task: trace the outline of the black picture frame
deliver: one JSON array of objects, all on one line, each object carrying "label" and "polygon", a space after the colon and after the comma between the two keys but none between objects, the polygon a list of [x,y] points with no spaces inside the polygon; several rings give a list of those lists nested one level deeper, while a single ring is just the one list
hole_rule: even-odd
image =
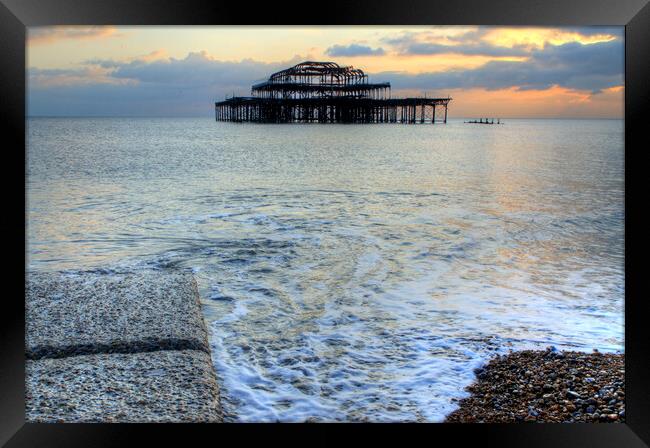
[{"label": "black picture frame", "polygon": [[[24,423],[24,280],[25,254],[25,118],[26,104],[25,45],[26,27],[42,25],[150,25],[290,24],[313,25],[330,24],[397,25],[524,25],[531,26],[596,25],[625,25],[625,341],[626,363],[626,424],[529,424],[509,425],[469,424],[409,425],[407,433],[426,437],[431,441],[473,439],[482,443],[491,440],[500,446],[639,447],[650,445],[650,357],[645,319],[648,314],[642,279],[644,246],[642,225],[643,199],[633,199],[635,192],[643,192],[643,155],[649,146],[646,128],[650,98],[650,7],[647,0],[446,0],[423,0],[400,2],[386,0],[319,3],[317,10],[309,4],[291,1],[260,3],[193,0],[48,0],[0,0],[0,118],[5,130],[3,134],[5,163],[9,165],[3,177],[5,213],[1,221],[7,249],[2,288],[3,305],[0,314],[0,443],[9,446],[98,446],[132,445],[137,436],[172,442],[199,435],[212,440],[222,439],[226,427],[244,437],[253,435],[246,425],[204,425],[40,424]],[[395,429],[396,425],[374,425],[371,433],[381,436]],[[271,431],[274,425],[255,425],[255,433]],[[309,425],[310,431],[321,432],[331,425]],[[334,437],[319,441],[336,441]]]}]

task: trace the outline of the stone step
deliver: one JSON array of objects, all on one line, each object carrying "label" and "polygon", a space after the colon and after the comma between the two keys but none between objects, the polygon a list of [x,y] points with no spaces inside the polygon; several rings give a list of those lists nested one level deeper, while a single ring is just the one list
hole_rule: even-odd
[{"label": "stone step", "polygon": [[213,422],[222,420],[218,386],[209,348],[196,281],[190,273],[144,272],[130,274],[74,273],[28,273],[26,277],[26,421],[39,422]]},{"label": "stone step", "polygon": [[144,271],[128,275],[88,273],[73,274],[55,273],[29,273],[26,278],[26,354],[28,359],[51,358],[83,354],[104,353],[123,353],[149,351],[164,349],[194,349],[209,352],[206,329],[203,320],[196,282],[190,273],[168,273]]},{"label": "stone step", "polygon": [[121,354],[95,354],[51,359],[28,360],[26,364],[26,420],[32,422],[220,422],[222,417],[219,402],[219,393],[210,356],[202,351],[191,350],[173,351],[166,350],[156,352]]}]

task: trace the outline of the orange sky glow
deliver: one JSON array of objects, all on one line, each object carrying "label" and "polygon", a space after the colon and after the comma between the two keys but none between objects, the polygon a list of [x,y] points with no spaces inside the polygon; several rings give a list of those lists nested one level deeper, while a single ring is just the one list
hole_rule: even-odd
[{"label": "orange sky glow", "polygon": [[29,29],[27,42],[28,108],[30,115],[84,115],[92,99],[109,97],[111,109],[105,113],[129,115],[130,109],[157,115],[145,102],[154,97],[162,102],[171,97],[183,104],[170,103],[169,108],[177,108],[183,114],[203,115],[212,112],[211,104],[228,94],[249,95],[251,83],[264,78],[274,71],[305,60],[329,60],[363,69],[374,82],[390,81],[394,97],[408,95],[451,96],[450,115],[458,117],[492,117],[623,118],[623,29],[613,27],[550,28],[453,26],[447,27],[377,27],[373,26],[275,27],[235,27],[38,27]]}]

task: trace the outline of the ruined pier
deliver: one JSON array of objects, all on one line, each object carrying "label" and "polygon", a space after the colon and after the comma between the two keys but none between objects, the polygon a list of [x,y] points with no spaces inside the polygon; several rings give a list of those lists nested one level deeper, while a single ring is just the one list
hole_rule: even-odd
[{"label": "ruined pier", "polygon": [[223,101],[215,103],[215,121],[271,123],[406,123],[446,123],[450,97],[442,98],[415,97],[409,98],[391,98],[391,87],[389,82],[377,83],[369,83],[368,76],[362,70],[351,67],[342,67],[333,62],[315,62],[307,61],[271,75],[268,80],[252,85],[251,96],[227,98]]}]

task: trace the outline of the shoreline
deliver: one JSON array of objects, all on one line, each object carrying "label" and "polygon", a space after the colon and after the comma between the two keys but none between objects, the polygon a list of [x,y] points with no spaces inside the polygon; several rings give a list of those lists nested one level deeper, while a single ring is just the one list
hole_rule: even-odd
[{"label": "shoreline", "polygon": [[[110,276],[89,272],[76,274],[28,272],[26,278],[26,420],[33,422],[128,422],[223,421],[220,393],[196,281],[190,273],[143,272]],[[474,371],[475,379],[465,390],[471,394],[466,399],[452,399],[460,406],[445,417],[444,423],[478,422],[493,423],[537,422],[625,422],[625,354],[562,351],[549,347],[545,350],[522,350],[496,355]]]},{"label": "shoreline", "polygon": [[476,380],[465,389],[471,396],[458,401],[459,408],[447,415],[443,423],[508,423],[531,422],[547,423],[602,422],[625,423],[625,354],[601,353],[595,350],[591,353],[558,350],[550,346],[546,350],[532,350],[512,351],[504,355],[497,355],[483,366],[474,370]]}]

